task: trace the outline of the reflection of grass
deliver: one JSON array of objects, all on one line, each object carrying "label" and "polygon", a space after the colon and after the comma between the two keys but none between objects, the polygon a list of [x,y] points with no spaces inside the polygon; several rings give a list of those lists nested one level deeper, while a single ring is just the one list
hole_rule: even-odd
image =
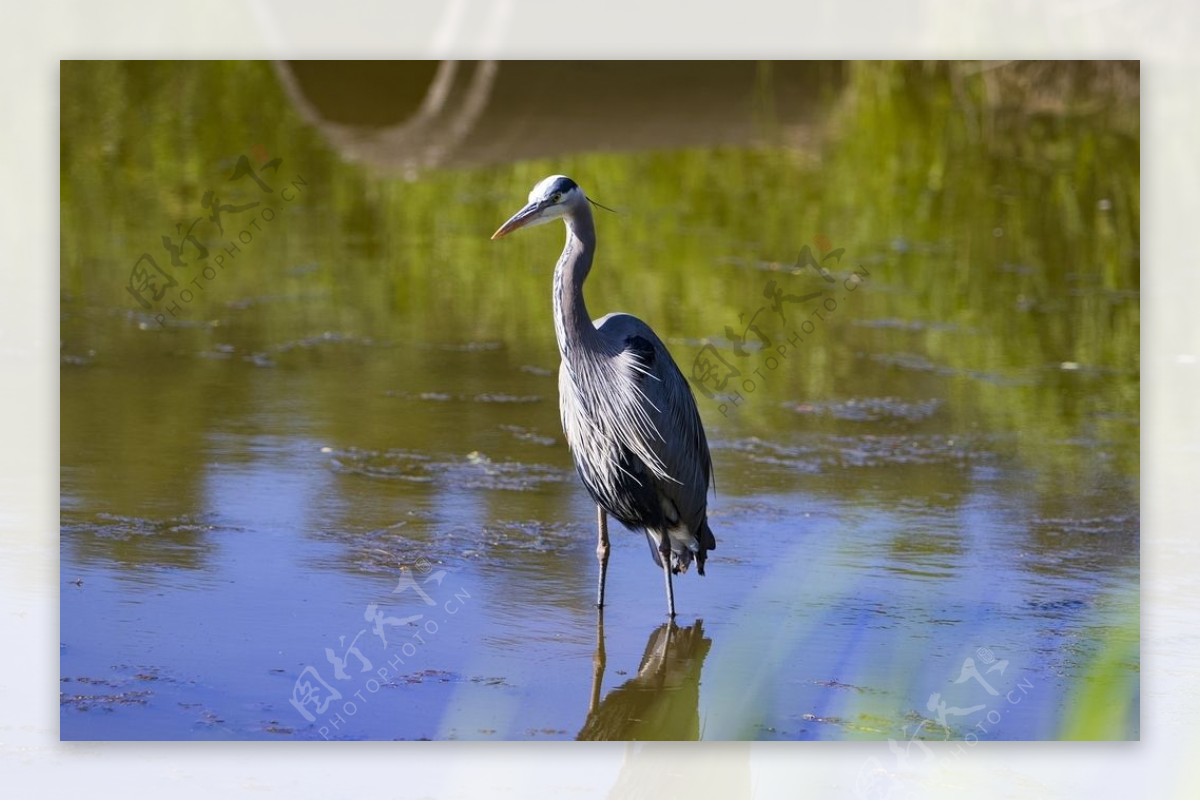
[{"label": "reflection of grass", "polygon": [[1085,667],[1066,703],[1060,737],[1069,740],[1111,740],[1126,739],[1139,729],[1140,705],[1139,630],[1136,601],[1126,607],[1125,613],[1113,621],[1099,633],[1096,653]]},{"label": "reflection of grass", "polygon": [[[257,144],[284,159],[283,171],[304,175],[309,189],[183,312],[189,322],[221,320],[225,327],[189,329],[172,336],[166,350],[207,350],[224,341],[251,352],[328,330],[394,343],[485,340],[504,343],[519,363],[555,366],[548,283],[562,233],[549,227],[500,244],[487,238],[540,176],[567,171],[620,214],[600,216],[600,252],[587,297],[594,316],[622,308],[653,322],[688,372],[700,341],[724,342],[725,330],[764,305],[763,288],[772,277],[790,294],[810,291],[816,276],[762,271],[756,264],[792,265],[800,247],[822,235],[847,250],[841,269],[865,263],[872,277],[727,420],[705,399],[701,411],[715,422],[766,438],[799,425],[788,401],[907,395],[904,400],[946,399],[943,429],[1012,431],[1018,457],[1057,477],[1059,493],[1093,489],[1098,446],[1133,490],[1136,485],[1139,351],[1139,181],[1137,97],[1117,78],[1108,92],[1079,66],[1064,78],[1044,75],[1049,66],[982,69],[967,65],[853,64],[817,161],[779,148],[694,150],[626,155],[596,154],[466,171],[433,172],[414,182],[375,178],[339,162],[295,116],[265,64],[66,64],[62,72],[62,287],[64,295],[105,309],[134,310],[124,286],[134,260],[180,220],[197,216],[202,192],[223,182],[234,157]],[[131,326],[98,326],[76,315],[63,322],[64,349],[155,371],[165,339]],[[170,405],[186,417],[204,419],[204,387],[189,387]],[[129,442],[146,422],[122,401],[112,416]],[[806,313],[790,306],[787,325],[769,313],[769,335],[783,339]],[[237,315],[226,304],[264,296],[283,296]],[[853,325],[886,318],[919,325],[909,330]],[[206,241],[213,250],[223,245],[213,230]]]},{"label": "reflection of grass", "polygon": [[[716,341],[762,305],[765,281],[775,277],[787,292],[804,293],[815,276],[760,271],[756,263],[792,264],[799,248],[821,235],[847,250],[842,268],[866,262],[872,276],[729,422],[764,435],[797,424],[780,402],[853,396],[887,396],[906,386],[916,399],[947,396],[950,426],[1017,431],[1016,451],[1071,481],[1087,481],[1090,448],[1047,448],[1047,443],[1086,440],[1119,443],[1113,454],[1121,473],[1136,475],[1139,351],[1139,198],[1138,109],[1125,72],[1053,66],[977,68],[970,65],[854,64],[815,163],[782,149],[720,149],[623,155],[599,154],[457,172],[432,172],[416,182],[374,178],[339,162],[291,110],[265,64],[66,64],[62,73],[62,289],[66,296],[125,311],[133,308],[124,286],[134,260],[180,220],[198,216],[202,192],[223,182],[234,157],[257,144],[284,159],[283,171],[304,175],[310,189],[183,313],[190,322],[230,318],[227,303],[271,294],[295,300],[263,304],[224,332],[252,350],[315,331],[346,331],[384,341],[503,341],[528,362],[555,365],[547,286],[562,232],[548,228],[499,244],[487,236],[521,202],[527,187],[547,172],[567,171],[621,214],[600,216],[600,253],[587,298],[594,315],[624,308],[648,320],[670,340]],[[75,320],[64,324],[65,346],[131,362],[157,351],[160,343],[133,328],[101,328]],[[869,364],[861,356],[921,358],[945,378]],[[851,323],[880,318],[937,324],[905,333]],[[212,345],[212,331],[201,329],[180,335],[198,349]],[[674,344],[686,372],[698,346]],[[785,339],[789,327],[772,316],[770,334]],[[223,245],[213,230],[206,241],[213,250]],[[789,306],[792,327],[805,315]]]},{"label": "reflection of grass", "polygon": [[[1047,461],[1065,476],[1085,476],[1072,453],[1045,445],[1081,436],[1135,442],[1138,413],[1139,289],[1139,154],[1136,66],[1101,69],[1065,64],[1049,79],[1046,65],[978,71],[961,65],[856,64],[838,123],[838,144],[825,172],[837,199],[859,212],[855,242],[899,236],[910,250],[926,244],[939,248],[939,258],[899,257],[880,272],[896,291],[881,301],[883,315],[954,323],[976,335],[927,333],[920,344],[931,361],[961,372],[986,371],[1015,377],[1032,370],[1037,381],[1017,391],[980,382],[960,383],[964,401],[987,416],[997,429],[1023,432],[1018,447],[1030,461]],[[1104,374],[1055,376],[1064,362]],[[1137,472],[1135,446],[1118,452],[1124,469]],[[1107,91],[1079,94],[1094,84]],[[1051,89],[1058,99],[1052,106],[1046,98]],[[1133,70],[1133,91],[1125,78]]]},{"label": "reflection of grass", "polygon": [[[902,526],[906,518],[882,515],[842,528],[813,518],[788,552],[773,551],[774,567],[746,592],[740,616],[724,632],[705,672],[711,737],[894,740],[915,759],[925,753],[910,740],[972,744],[977,740],[1038,739],[1118,740],[1136,738],[1139,731],[1139,635],[1135,589],[1132,603],[1084,603],[1040,617],[1013,618],[1044,586],[1016,561],[988,572],[996,587],[953,578],[896,581],[889,573],[916,563],[968,563],[981,558],[973,549],[955,553],[962,541],[947,531],[930,537],[927,549],[899,559],[880,546]],[[1005,662],[992,673],[978,645],[998,640],[1006,645],[991,656]],[[963,672],[968,656],[997,693],[991,694]],[[933,617],[957,618],[953,626],[931,625]],[[783,618],[769,614],[782,605],[794,611]],[[1018,594],[999,601],[998,585]],[[779,727],[764,735],[762,720]],[[944,706],[941,723],[934,692]],[[1066,683],[1062,697],[1052,685]]]}]

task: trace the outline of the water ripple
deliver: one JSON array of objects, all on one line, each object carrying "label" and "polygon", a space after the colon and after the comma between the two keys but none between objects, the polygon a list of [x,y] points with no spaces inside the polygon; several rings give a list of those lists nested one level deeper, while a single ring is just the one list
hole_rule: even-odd
[{"label": "water ripple", "polygon": [[394,449],[385,451],[352,449],[333,452],[329,462],[334,472],[384,479],[423,483],[442,482],[461,489],[515,490],[520,491],[536,489],[547,483],[561,483],[570,479],[570,473],[555,466],[505,461],[494,461],[476,450],[461,457],[431,455],[412,451]]}]

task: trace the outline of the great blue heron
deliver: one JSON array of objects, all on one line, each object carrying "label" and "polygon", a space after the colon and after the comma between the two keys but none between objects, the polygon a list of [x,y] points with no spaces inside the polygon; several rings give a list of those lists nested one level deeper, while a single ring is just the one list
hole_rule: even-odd
[{"label": "great blue heron", "polygon": [[707,492],[712,476],[711,459],[703,427],[690,387],[661,340],[646,323],[628,314],[616,313],[591,321],[581,291],[594,259],[596,234],[588,198],[572,179],[557,174],[540,181],[529,194],[528,203],[493,234],[495,240],[517,229],[563,218],[567,241],[554,271],[553,302],[556,337],[562,361],[559,373],[560,415],[579,477],[597,506],[599,580],[596,605],[603,609],[609,546],[606,515],[611,515],[628,528],[645,531],[653,559],[664,572],[669,616],[675,617],[672,574],[686,571],[694,556],[702,576],[707,555],[717,544],[706,519]]}]

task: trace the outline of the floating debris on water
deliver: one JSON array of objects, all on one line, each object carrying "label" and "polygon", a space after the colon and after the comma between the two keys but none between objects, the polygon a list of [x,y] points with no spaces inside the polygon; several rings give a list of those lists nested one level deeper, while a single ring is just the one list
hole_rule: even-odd
[{"label": "floating debris on water", "polygon": [[97,352],[93,349],[88,349],[85,355],[80,355],[64,353],[59,357],[62,364],[72,366],[86,366],[92,364]]},{"label": "floating debris on water", "polygon": [[568,480],[571,474],[555,466],[518,462],[494,461],[479,451],[469,452],[465,458],[448,456],[436,457],[422,453],[402,450],[374,451],[349,449],[335,452],[330,464],[336,472],[423,483],[445,481],[457,487],[470,489],[533,490],[547,483],[560,483]]},{"label": "floating debris on water", "polygon": [[281,354],[296,350],[310,350],[329,345],[357,345],[367,347],[371,347],[377,344],[372,338],[332,331],[325,331],[320,334],[286,342],[275,346],[270,350]]},{"label": "floating debris on water", "polygon": [[500,425],[500,429],[509,433],[519,440],[526,441],[545,446],[552,446],[556,445],[558,441],[553,437],[539,434],[535,431],[515,425],[506,425]]},{"label": "floating debris on water", "polygon": [[87,712],[97,708],[109,711],[113,711],[120,706],[145,705],[152,694],[149,690],[134,690],[125,692],[103,695],[86,695],[78,694],[74,695],[60,694],[60,706],[69,707],[81,712]]},{"label": "floating debris on water", "polygon": [[396,391],[387,391],[385,396],[408,400],[416,400],[432,402],[449,402],[453,401],[495,404],[529,404],[542,402],[545,398],[540,395],[513,395],[501,393],[483,393],[472,395],[453,394],[430,391],[414,394]]},{"label": "floating debris on water", "polygon": [[481,341],[479,342],[455,343],[437,343],[425,346],[447,351],[466,352],[496,351],[503,348],[503,343],[495,341]]},{"label": "floating debris on water", "polygon": [[275,367],[276,363],[267,353],[257,352],[243,358],[247,361],[258,367]]},{"label": "floating debris on water", "polygon": [[1033,522],[1033,526],[1043,533],[1055,535],[1084,535],[1091,536],[1120,535],[1139,531],[1139,519],[1138,514],[1128,514],[1097,517],[1075,518],[1066,517],[1036,518]]},{"label": "floating debris on water", "polygon": [[542,396],[534,395],[521,396],[498,393],[482,393],[471,398],[474,402],[489,403],[537,403],[543,400]]},{"label": "floating debris on water", "polygon": [[830,469],[873,468],[900,465],[965,464],[991,460],[995,455],[987,446],[986,437],[933,434],[910,434],[906,435],[812,435],[790,445],[752,437],[726,441],[725,447],[745,454],[753,461],[807,473],[819,473]]},{"label": "floating debris on water", "polygon": [[931,399],[920,401],[906,401],[893,397],[880,398],[854,398],[844,401],[810,402],[790,402],[782,404],[786,408],[800,414],[826,415],[841,420],[868,422],[890,421],[897,422],[916,422],[930,418],[943,404],[942,399]]},{"label": "floating debris on water", "polygon": [[964,330],[959,326],[953,323],[935,322],[919,320],[908,320],[892,317],[894,318],[860,319],[851,319],[851,324],[858,327],[876,329],[900,330],[917,332],[926,331],[958,331],[972,334],[971,330]]}]

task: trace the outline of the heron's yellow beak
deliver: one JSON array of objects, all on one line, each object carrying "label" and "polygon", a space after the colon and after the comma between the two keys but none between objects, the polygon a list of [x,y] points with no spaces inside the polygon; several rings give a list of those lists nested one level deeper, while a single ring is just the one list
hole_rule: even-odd
[{"label": "heron's yellow beak", "polygon": [[509,219],[492,235],[491,239],[496,240],[516,230],[539,220],[539,216],[542,209],[542,204],[538,202],[531,202],[524,207]]}]

